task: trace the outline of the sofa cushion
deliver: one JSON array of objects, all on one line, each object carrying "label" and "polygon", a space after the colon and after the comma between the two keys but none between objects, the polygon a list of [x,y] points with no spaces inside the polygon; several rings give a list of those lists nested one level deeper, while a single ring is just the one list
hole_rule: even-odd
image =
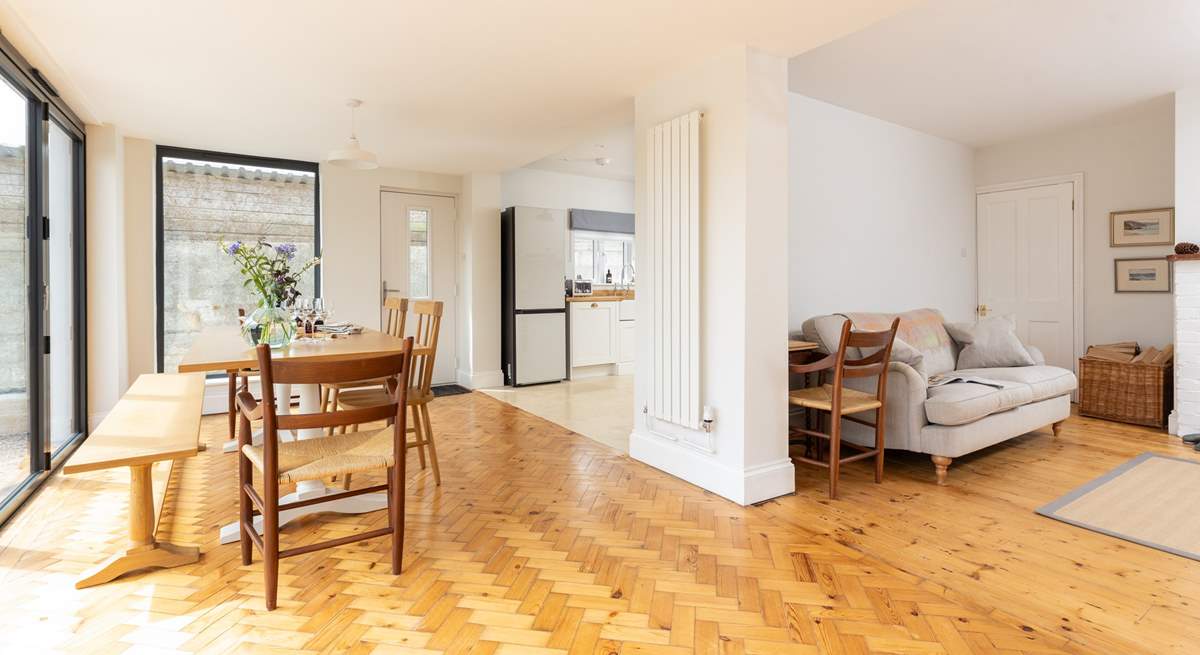
[{"label": "sofa cushion", "polygon": [[[944,320],[939,311],[932,309],[918,309],[898,314],[872,313],[859,312],[818,316],[806,321],[803,325],[804,338],[818,343],[822,352],[832,352],[836,350],[843,322],[849,318],[856,329],[875,331],[888,329],[893,319],[900,316],[897,337],[921,355],[921,371],[923,378],[954,370],[956,359],[955,345],[943,325]],[[894,359],[912,365],[912,361],[906,361],[894,347]],[[848,351],[848,357],[861,358],[861,353]]]},{"label": "sofa cushion", "polygon": [[925,403],[925,412],[930,423],[950,426],[967,424],[989,415],[1011,409],[1032,401],[1033,393],[1029,386],[1018,382],[1002,381],[1003,388],[996,388],[992,386],[967,382],[963,383],[951,383],[930,388]]},{"label": "sofa cushion", "polygon": [[1015,320],[1010,316],[990,316],[973,324],[959,323],[949,323],[944,326],[949,334],[962,348],[958,356],[956,368],[963,369],[1009,366],[1030,366],[1036,363],[1015,333]]},{"label": "sofa cushion", "polygon": [[1001,380],[1025,384],[1031,388],[1033,402],[1069,393],[1077,388],[1077,377],[1070,371],[1059,367],[1044,365],[1030,366],[967,369],[956,372],[957,374],[981,377],[991,380]]}]

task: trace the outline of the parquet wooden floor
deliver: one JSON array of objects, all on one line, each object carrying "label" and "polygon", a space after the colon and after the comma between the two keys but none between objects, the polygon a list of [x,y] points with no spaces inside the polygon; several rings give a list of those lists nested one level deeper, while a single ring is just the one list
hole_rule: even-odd
[{"label": "parquet wooden floor", "polygon": [[[1049,653],[1069,644],[1062,636],[1005,622],[958,597],[762,508],[741,508],[481,393],[440,398],[432,405],[445,485],[437,489],[428,473],[410,465],[406,570],[398,578],[387,573],[387,543],[375,540],[286,560],[281,563],[280,609],[270,613],[263,609],[261,560],[242,567],[236,544],[218,545],[216,527],[236,517],[234,459],[214,448],[183,462],[168,494],[162,537],[201,546],[202,560],[194,565],[142,574],[83,591],[71,588],[77,573],[119,547],[124,536],[126,484],[120,472],[53,478],[0,534],[0,653],[286,652],[291,653],[724,653]],[[383,512],[358,516],[326,515],[284,528],[284,543],[296,544],[379,527],[385,520]],[[215,416],[203,424],[208,443],[218,445],[226,424]]]}]

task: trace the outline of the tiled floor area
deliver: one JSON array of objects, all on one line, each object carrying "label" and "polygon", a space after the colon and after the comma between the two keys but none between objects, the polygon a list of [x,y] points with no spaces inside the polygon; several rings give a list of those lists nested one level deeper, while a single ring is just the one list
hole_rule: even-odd
[{"label": "tiled floor area", "polygon": [[516,388],[507,387],[481,390],[486,394],[622,452],[627,453],[629,449],[629,436],[633,428],[634,404],[634,375],[596,377],[558,383]]}]

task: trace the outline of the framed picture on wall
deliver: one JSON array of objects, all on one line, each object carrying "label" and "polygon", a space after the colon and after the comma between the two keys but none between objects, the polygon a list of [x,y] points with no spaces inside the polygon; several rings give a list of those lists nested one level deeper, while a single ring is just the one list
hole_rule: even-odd
[{"label": "framed picture on wall", "polygon": [[1166,258],[1131,258],[1131,259],[1114,259],[1115,292],[1122,293],[1129,292],[1158,293],[1171,291],[1170,264]]},{"label": "framed picture on wall", "polygon": [[1174,208],[1162,208],[1114,212],[1110,212],[1110,247],[1138,246],[1172,245],[1174,241]]}]

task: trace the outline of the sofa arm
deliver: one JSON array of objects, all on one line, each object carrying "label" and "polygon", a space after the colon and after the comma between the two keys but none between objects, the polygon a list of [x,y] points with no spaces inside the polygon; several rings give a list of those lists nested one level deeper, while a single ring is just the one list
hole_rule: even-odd
[{"label": "sofa arm", "polygon": [[1025,348],[1033,360],[1035,365],[1046,365],[1045,355],[1037,347],[1030,345],[1025,345]]},{"label": "sofa arm", "polygon": [[[924,405],[928,392],[926,379],[911,366],[902,362],[892,361],[888,363],[887,382],[887,399],[885,411],[885,445],[889,448],[920,451],[921,429],[927,424]],[[873,445],[874,438],[873,431],[866,427],[849,423],[843,423],[845,434],[848,440],[861,445]],[[847,386],[871,393],[875,392],[876,378],[855,378],[847,381]]]}]

